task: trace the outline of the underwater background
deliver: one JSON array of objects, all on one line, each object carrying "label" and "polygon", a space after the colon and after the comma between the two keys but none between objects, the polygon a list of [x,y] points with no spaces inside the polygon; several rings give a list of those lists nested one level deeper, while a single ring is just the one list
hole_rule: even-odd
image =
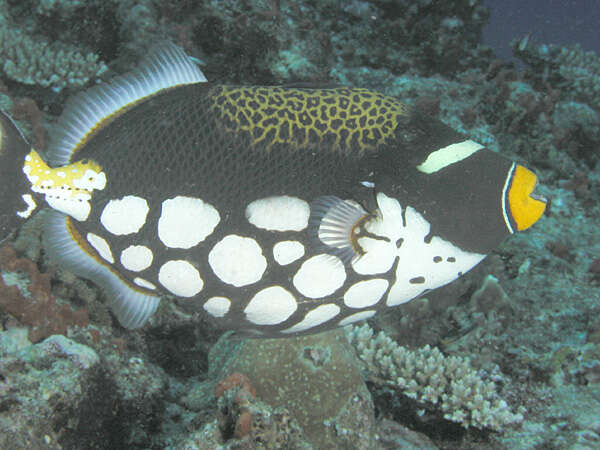
[{"label": "underwater background", "polygon": [[0,108],[13,116],[34,147],[43,153],[48,134],[70,95],[132,68],[153,44],[169,38],[197,59],[209,81],[248,84],[283,84],[301,81],[321,85],[341,84],[378,90],[412,104],[488,147],[533,168],[541,180],[537,191],[549,199],[548,213],[532,229],[509,238],[470,273],[453,283],[354,327],[305,337],[275,340],[247,339],[224,334],[202,315],[201,306],[188,301],[164,301],[148,325],[137,331],[124,330],[112,317],[101,289],[47,261],[40,242],[42,210],[0,252],[0,449],[160,449],[275,448],[414,449],[600,449],[600,61],[597,38],[600,8],[595,1],[534,2],[462,0],[374,0],[370,1],[290,0],[121,0],[0,0]]}]

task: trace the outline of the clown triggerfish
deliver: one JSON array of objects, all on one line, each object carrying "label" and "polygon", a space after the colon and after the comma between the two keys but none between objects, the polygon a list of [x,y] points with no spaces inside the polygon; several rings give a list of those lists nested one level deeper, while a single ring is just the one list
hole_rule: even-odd
[{"label": "clown triggerfish", "polygon": [[173,44],[163,44],[152,51],[135,71],[81,93],[68,104],[56,127],[46,161],[27,143],[9,118],[2,114],[0,158],[0,241],[5,238],[44,201],[51,209],[45,218],[45,245],[51,257],[70,270],[103,286],[116,316],[125,328],[141,327],[155,311],[161,296],[169,295],[194,302],[221,327],[270,336],[315,332],[359,321],[453,281],[477,264],[509,234],[531,227],[544,213],[546,201],[533,193],[537,177],[531,172],[392,97],[365,89],[219,85],[208,83],[194,61]]}]

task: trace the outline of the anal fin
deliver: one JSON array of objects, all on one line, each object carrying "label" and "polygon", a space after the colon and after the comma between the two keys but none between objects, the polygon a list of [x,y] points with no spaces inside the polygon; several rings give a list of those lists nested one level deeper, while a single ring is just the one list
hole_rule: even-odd
[{"label": "anal fin", "polygon": [[123,327],[132,329],[141,327],[155,311],[160,300],[159,296],[149,294],[131,286],[124,281],[108,267],[98,261],[81,243],[80,237],[71,224],[72,218],[56,211],[49,211],[45,217],[44,246],[48,252],[51,259],[58,262],[64,267],[77,275],[95,282],[105,290],[112,310]]}]

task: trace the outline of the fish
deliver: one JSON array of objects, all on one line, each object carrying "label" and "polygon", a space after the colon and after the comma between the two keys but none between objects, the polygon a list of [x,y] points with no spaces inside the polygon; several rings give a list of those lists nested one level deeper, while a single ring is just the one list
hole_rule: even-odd
[{"label": "fish", "polygon": [[53,131],[45,158],[32,148],[6,113],[0,119],[0,240],[5,240],[40,207],[48,210],[44,220],[44,247],[59,265],[103,287],[114,315],[125,329],[141,328],[156,310],[162,297],[187,301],[219,327],[253,336],[281,337],[313,333],[361,321],[452,282],[473,268],[511,234],[528,229],[543,216],[547,200],[535,192],[537,177],[530,169],[493,151],[392,96],[362,88],[338,86],[248,86],[209,83],[194,60],[179,47],[169,42],[155,46],[133,71],[94,86],[69,100]]}]

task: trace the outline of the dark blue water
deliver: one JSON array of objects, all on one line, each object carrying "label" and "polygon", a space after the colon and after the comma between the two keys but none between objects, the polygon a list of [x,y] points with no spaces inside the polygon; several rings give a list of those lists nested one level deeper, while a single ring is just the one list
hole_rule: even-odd
[{"label": "dark blue water", "polygon": [[520,37],[530,34],[534,41],[540,43],[551,43],[563,45],[578,43],[586,50],[594,50],[600,54],[600,0],[487,0],[486,4],[491,10],[490,24],[484,29],[484,42],[496,50],[499,57],[509,58],[512,53],[508,43],[515,37]]}]

